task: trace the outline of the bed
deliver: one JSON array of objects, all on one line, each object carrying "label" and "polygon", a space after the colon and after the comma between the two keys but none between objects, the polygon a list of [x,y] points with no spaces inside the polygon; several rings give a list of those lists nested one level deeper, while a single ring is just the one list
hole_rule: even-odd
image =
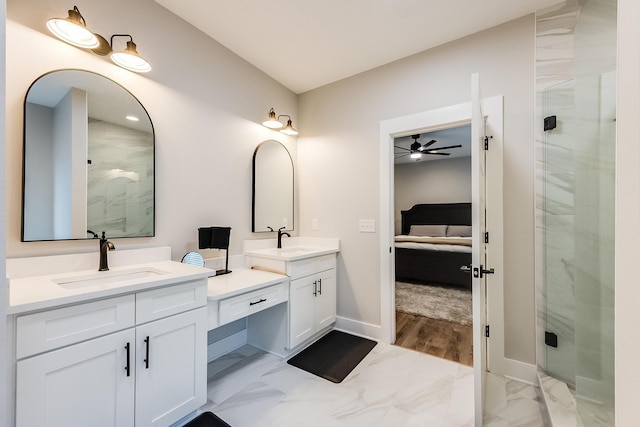
[{"label": "bed", "polygon": [[396,236],[395,248],[396,280],[417,283],[437,284],[471,289],[471,274],[460,270],[463,265],[471,266],[471,203],[443,203],[441,204],[416,204],[410,210],[401,211],[402,217],[401,235]]}]

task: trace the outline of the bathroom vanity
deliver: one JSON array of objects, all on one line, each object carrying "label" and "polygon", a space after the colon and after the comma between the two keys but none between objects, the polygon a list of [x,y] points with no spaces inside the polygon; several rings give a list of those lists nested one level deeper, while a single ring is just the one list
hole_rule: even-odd
[{"label": "bathroom vanity", "polygon": [[7,260],[10,289],[9,323],[14,334],[15,347],[9,349],[15,368],[15,426],[84,425],[87,419],[96,419],[96,425],[131,426],[168,426],[206,403],[207,278],[211,270],[171,261],[169,247],[156,249],[114,252],[111,259],[112,269],[106,273],[84,267],[97,262],[97,254],[68,255]]}]

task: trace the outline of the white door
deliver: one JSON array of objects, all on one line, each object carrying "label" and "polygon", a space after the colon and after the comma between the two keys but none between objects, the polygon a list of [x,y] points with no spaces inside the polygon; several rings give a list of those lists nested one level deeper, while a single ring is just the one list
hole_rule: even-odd
[{"label": "white door", "polygon": [[206,402],[207,367],[206,350],[207,309],[205,307],[154,321],[136,328],[136,427],[147,426],[167,426],[197,409]]},{"label": "white door", "polygon": [[134,425],[134,389],[135,374],[133,342],[134,338],[134,329],[129,329],[18,361],[17,366],[16,413],[16,426],[21,427],[59,427],[78,426],[123,427]]}]

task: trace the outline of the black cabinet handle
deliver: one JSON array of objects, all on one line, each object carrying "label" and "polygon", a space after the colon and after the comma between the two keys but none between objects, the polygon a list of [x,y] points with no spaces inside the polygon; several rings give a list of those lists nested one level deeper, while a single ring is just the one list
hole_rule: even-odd
[{"label": "black cabinet handle", "polygon": [[131,376],[130,375],[130,343],[128,343],[125,345],[126,353],[126,365],[124,369],[125,369],[127,377]]},{"label": "black cabinet handle", "polygon": [[318,294],[321,295],[322,285],[322,279],[320,279],[318,280],[319,286]]},{"label": "black cabinet handle", "polygon": [[249,306],[250,305],[251,306],[267,301],[266,299],[261,299],[258,301],[254,302],[250,302]]},{"label": "black cabinet handle", "polygon": [[147,336],[144,341],[146,344],[146,353],[144,361],[145,363],[145,368],[148,369],[149,369],[149,358],[150,344],[150,340],[149,336]]},{"label": "black cabinet handle", "polygon": [[317,281],[315,281],[313,282],[314,288],[313,295],[316,296],[317,296]]}]

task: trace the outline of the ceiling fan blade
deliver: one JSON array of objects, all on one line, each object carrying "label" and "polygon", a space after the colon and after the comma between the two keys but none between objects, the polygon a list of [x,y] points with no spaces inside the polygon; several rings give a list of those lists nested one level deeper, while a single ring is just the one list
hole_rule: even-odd
[{"label": "ceiling fan blade", "polygon": [[424,152],[423,154],[433,155],[437,155],[448,156],[452,153],[446,153],[430,151],[426,151],[428,152]]},{"label": "ceiling fan blade", "polygon": [[461,145],[451,145],[453,146],[438,147],[423,151],[423,152],[436,151],[447,149],[455,148],[459,148],[463,146]]},{"label": "ceiling fan blade", "polygon": [[410,149],[402,147],[396,146],[394,146],[394,148],[407,151],[411,151]]},{"label": "ceiling fan blade", "polygon": [[409,153],[405,153],[407,154],[402,154],[394,157],[394,160],[396,160],[407,156],[411,154]]},{"label": "ceiling fan blade", "polygon": [[422,151],[423,151],[430,146],[436,142],[436,141],[437,140],[433,139],[424,144],[422,146],[420,149]]}]

